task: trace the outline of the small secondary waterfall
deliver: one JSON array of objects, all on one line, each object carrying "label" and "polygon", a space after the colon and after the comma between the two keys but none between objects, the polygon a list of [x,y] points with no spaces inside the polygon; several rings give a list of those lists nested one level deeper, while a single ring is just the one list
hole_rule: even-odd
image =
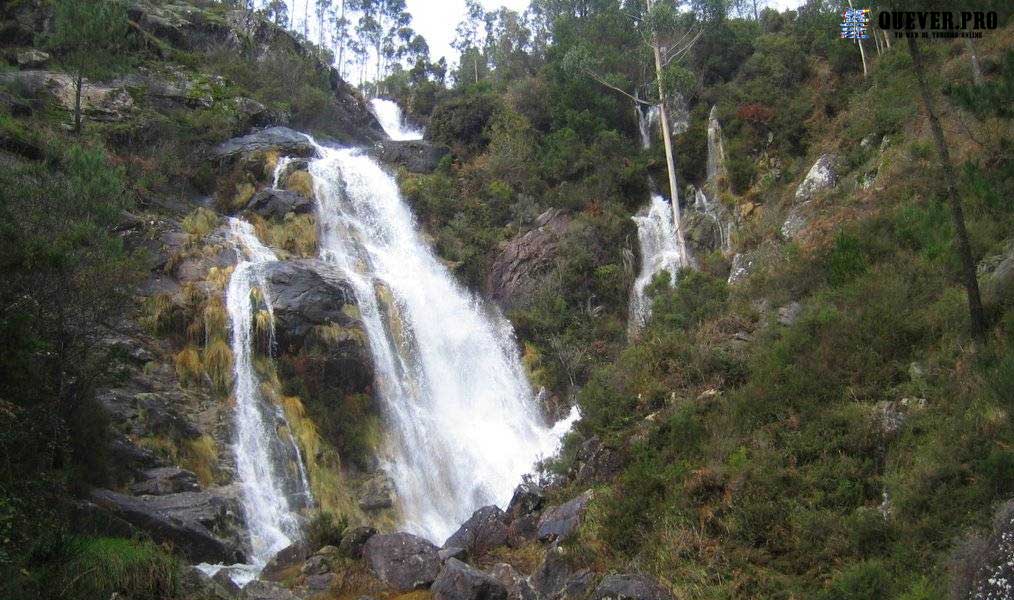
[{"label": "small secondary waterfall", "polygon": [[[287,459],[276,429],[276,423],[285,423],[281,408],[264,401],[260,392],[258,378],[253,365],[253,345],[254,333],[252,292],[256,283],[273,322],[266,285],[258,267],[277,258],[272,251],[260,243],[249,223],[232,217],[229,221],[231,234],[242,257],[233,272],[227,288],[226,301],[232,331],[231,342],[234,359],[235,431],[235,449],[238,477],[242,487],[242,501],[253,554],[251,559],[255,567],[261,567],[276,553],[300,537],[300,527],[285,489],[287,476],[282,466]],[[299,467],[301,492],[309,501],[309,494],[298,448],[290,439]]]},{"label": "small secondary waterfall", "polygon": [[651,313],[651,301],[646,294],[646,289],[656,274],[664,270],[670,273],[671,281],[675,282],[676,275],[683,262],[676,238],[670,205],[663,197],[657,194],[652,194],[650,204],[633,217],[638,229],[638,237],[642,259],[640,269],[632,290],[629,313],[628,330],[636,333],[645,325]]},{"label": "small secondary waterfall", "polygon": [[398,104],[390,100],[376,98],[369,101],[373,113],[390,139],[395,140],[418,140],[424,136],[422,131],[413,127],[406,122]]},{"label": "small secondary waterfall", "polygon": [[[649,186],[651,193],[649,204],[643,208],[633,217],[638,229],[638,238],[641,257],[640,269],[631,292],[628,317],[628,334],[634,335],[643,328],[651,314],[651,301],[646,295],[646,289],[656,274],[664,270],[670,272],[671,282],[675,283],[678,270],[685,262],[679,248],[677,240],[672,208],[665,198],[655,191],[656,187],[653,180],[649,177]],[[658,106],[651,106],[645,112],[638,103],[634,105],[638,115],[638,123],[643,150],[651,147],[651,125],[657,122],[659,115]]]},{"label": "small secondary waterfall", "polygon": [[521,366],[512,330],[505,319],[459,285],[418,234],[412,214],[400,196],[396,182],[377,163],[357,150],[320,147],[310,166],[318,205],[321,257],[339,266],[353,284],[369,339],[387,423],[387,440],[382,464],[394,482],[404,528],[440,544],[479,507],[490,504],[504,506],[524,474],[530,471],[538,460],[557,451],[560,439],[577,415],[549,427],[538,408]]}]

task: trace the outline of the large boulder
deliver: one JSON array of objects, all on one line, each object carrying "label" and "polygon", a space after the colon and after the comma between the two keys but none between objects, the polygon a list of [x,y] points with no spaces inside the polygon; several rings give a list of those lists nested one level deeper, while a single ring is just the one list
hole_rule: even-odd
[{"label": "large boulder", "polygon": [[[361,332],[361,324],[357,317],[356,298],[351,284],[331,265],[323,261],[310,259],[272,262],[263,265],[261,272],[266,282],[275,320],[276,340],[282,352],[301,348],[312,329],[319,326],[336,325],[344,329],[354,329]],[[361,344],[362,340],[348,339],[351,345]]]},{"label": "large boulder", "polygon": [[277,552],[267,563],[261,571],[259,576],[261,580],[272,581],[281,581],[290,576],[298,573],[303,563],[309,555],[309,549],[304,542],[295,542]]},{"label": "large boulder", "polygon": [[498,563],[489,569],[489,574],[503,585],[507,592],[508,600],[538,600],[538,596],[526,577],[509,564],[503,563]]},{"label": "large boulder", "polygon": [[155,542],[170,544],[186,558],[194,562],[224,563],[229,564],[245,561],[244,553],[238,540],[242,527],[240,514],[234,500],[208,492],[187,492],[157,496],[133,497],[107,490],[97,489],[91,491],[90,500],[95,504],[150,535]]},{"label": "large boulder", "polygon": [[526,481],[517,487],[507,507],[506,516],[508,521],[507,544],[513,547],[518,547],[537,537],[539,514],[545,503],[545,493],[543,488],[535,483]]},{"label": "large boulder", "polygon": [[445,564],[439,575],[433,584],[431,591],[435,600],[508,600],[508,595],[506,588],[499,580],[468,565],[455,558],[450,558]]},{"label": "large boulder", "polygon": [[408,171],[416,173],[431,173],[436,169],[441,159],[448,153],[448,149],[441,146],[437,146],[425,140],[385,140],[378,143],[375,147],[374,154],[379,160],[396,165],[404,166]]},{"label": "large boulder", "polygon": [[548,209],[537,218],[532,229],[511,239],[494,261],[485,283],[485,294],[505,309],[518,304],[522,297],[535,291],[540,283],[542,275],[550,269],[556,257],[559,245],[571,221],[570,214],[561,209]]},{"label": "large boulder", "polygon": [[590,490],[561,505],[552,507],[545,510],[538,523],[538,536],[540,540],[550,542],[562,541],[574,533],[580,524],[581,518],[593,494]]},{"label": "large boulder", "polygon": [[365,511],[373,511],[385,509],[393,507],[395,502],[395,490],[394,485],[390,478],[383,474],[377,474],[364,483],[359,494],[358,503],[359,507]]},{"label": "large boulder", "polygon": [[550,600],[578,600],[586,597],[594,585],[594,574],[588,569],[575,569],[565,552],[560,547],[553,547],[547,552],[542,562],[531,577],[530,583],[539,598]]},{"label": "large boulder", "polygon": [[392,534],[378,534],[369,538],[364,547],[363,556],[379,579],[387,585],[399,591],[409,591],[427,587],[435,581],[441,569],[441,563],[436,546],[421,538],[407,533],[396,533]]},{"label": "large boulder", "polygon": [[727,282],[730,286],[744,281],[750,275],[754,268],[756,257],[754,252],[748,252],[746,253],[736,253],[733,257]]},{"label": "large boulder", "polygon": [[453,534],[444,543],[444,548],[461,548],[471,557],[481,556],[493,549],[506,544],[508,533],[507,516],[500,508],[491,505],[476,510],[470,518]]},{"label": "large boulder", "polygon": [[656,580],[646,575],[632,574],[615,574],[604,577],[591,596],[591,600],[672,600],[673,594]]},{"label": "large boulder", "polygon": [[836,167],[837,158],[831,154],[822,154],[810,169],[803,181],[797,188],[793,203],[780,230],[782,237],[788,240],[798,239],[808,225],[813,215],[814,209],[814,200],[818,194],[832,188],[836,185],[838,178]]},{"label": "large boulder", "polygon": [[272,188],[268,188],[255,193],[246,206],[246,210],[253,212],[265,218],[284,218],[288,213],[301,214],[312,212],[314,207],[313,201],[297,192]]},{"label": "large boulder", "polygon": [[368,526],[358,526],[349,528],[343,532],[338,548],[340,555],[349,558],[358,559],[362,558],[366,542],[377,533],[375,528]]},{"label": "large boulder", "polygon": [[228,140],[215,147],[212,151],[212,155],[221,162],[229,162],[241,157],[273,151],[286,156],[311,157],[316,153],[316,148],[308,136],[285,127],[277,126],[268,128],[246,135]]},{"label": "large boulder", "polygon": [[836,157],[832,154],[822,154],[810,168],[802,183],[796,188],[795,201],[799,203],[811,200],[819,192],[832,188],[836,184],[838,177],[836,169]]}]

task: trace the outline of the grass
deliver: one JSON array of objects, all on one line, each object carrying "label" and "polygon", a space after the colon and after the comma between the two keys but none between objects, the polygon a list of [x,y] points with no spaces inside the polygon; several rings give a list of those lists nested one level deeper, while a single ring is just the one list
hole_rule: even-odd
[{"label": "grass", "polygon": [[117,595],[128,598],[142,600],[159,600],[176,595],[179,588],[179,564],[175,559],[150,542],[113,538],[77,538],[69,544],[70,558],[61,575],[53,584],[61,589],[59,596],[74,599],[108,598]]}]

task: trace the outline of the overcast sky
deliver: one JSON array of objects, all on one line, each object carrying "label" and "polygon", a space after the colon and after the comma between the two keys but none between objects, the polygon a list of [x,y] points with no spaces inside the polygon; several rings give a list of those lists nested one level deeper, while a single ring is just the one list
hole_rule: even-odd
[{"label": "overcast sky", "polygon": [[[443,56],[447,57],[449,63],[457,61],[457,53],[450,45],[454,38],[456,25],[463,19],[465,12],[465,0],[406,0],[407,8],[413,18],[412,27],[424,36],[429,44],[432,60],[436,60]],[[530,0],[480,0],[486,10],[494,10],[502,6],[521,12],[528,6]],[[802,4],[803,0],[767,0],[766,5],[781,10],[788,8],[794,8]]]}]

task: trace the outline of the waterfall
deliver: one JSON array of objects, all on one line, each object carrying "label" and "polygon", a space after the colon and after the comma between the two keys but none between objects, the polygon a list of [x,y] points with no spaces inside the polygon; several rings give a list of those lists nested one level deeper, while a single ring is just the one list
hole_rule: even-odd
[{"label": "waterfall", "polygon": [[480,506],[492,504],[505,505],[524,474],[532,470],[538,460],[554,453],[576,414],[552,428],[545,423],[523,371],[513,333],[507,321],[458,284],[421,237],[393,178],[369,157],[356,150],[319,147],[319,157],[310,164],[318,206],[321,258],[340,267],[354,287],[374,359],[378,390],[385,411],[386,437],[381,466],[394,481],[403,528],[440,544]]},{"label": "waterfall", "polygon": [[641,257],[641,266],[632,291],[629,311],[628,328],[631,333],[636,333],[645,325],[651,313],[651,301],[646,295],[646,289],[656,274],[664,270],[670,272],[670,281],[675,284],[677,272],[683,263],[676,238],[670,205],[659,194],[652,194],[650,203],[633,218],[637,225]]},{"label": "waterfall", "polygon": [[[646,289],[656,273],[666,270],[670,273],[670,282],[675,285],[678,270],[685,262],[679,248],[676,235],[673,210],[664,197],[655,192],[656,186],[649,175],[650,200],[647,206],[641,209],[633,218],[637,226],[641,260],[640,269],[631,292],[628,316],[628,335],[634,335],[643,328],[651,314],[651,301],[646,295]],[[638,102],[634,104],[638,115],[638,123],[643,150],[651,147],[651,125],[657,122],[659,115],[658,106],[652,106],[644,111]]]},{"label": "waterfall", "polygon": [[[258,267],[277,258],[274,253],[258,241],[250,224],[239,219],[230,218],[230,231],[241,257],[231,276],[226,293],[226,302],[231,325],[231,345],[234,358],[235,434],[234,449],[242,492],[242,502],[253,553],[251,558],[254,565],[260,568],[276,553],[300,537],[300,526],[285,490],[286,476],[282,465],[287,459],[276,429],[276,423],[286,423],[279,407],[267,403],[260,394],[259,383],[253,364],[253,302],[250,296],[256,283],[273,321],[266,285]],[[308,490],[298,448],[290,438],[299,463],[301,492],[309,499]]]},{"label": "waterfall", "polygon": [[418,140],[424,136],[422,131],[413,127],[406,122],[398,104],[390,100],[377,98],[370,100],[371,110],[388,136],[392,140]]}]

